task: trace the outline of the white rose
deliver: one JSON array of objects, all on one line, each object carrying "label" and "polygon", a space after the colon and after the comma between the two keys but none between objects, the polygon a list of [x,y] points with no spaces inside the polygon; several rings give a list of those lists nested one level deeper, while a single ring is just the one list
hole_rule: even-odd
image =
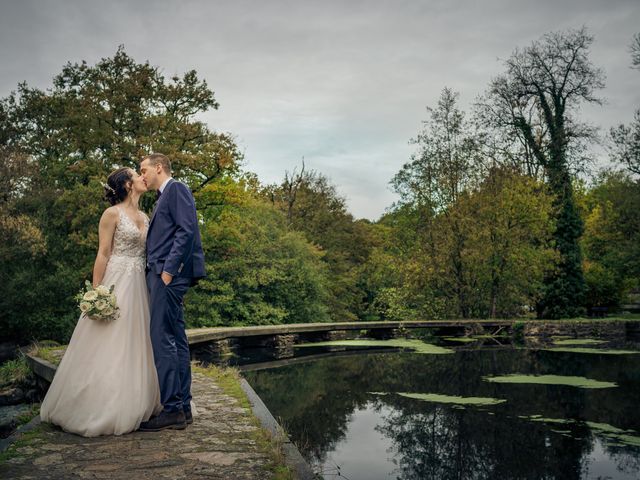
[{"label": "white rose", "polygon": [[102,296],[106,296],[109,295],[109,288],[103,285],[98,285],[95,290],[96,290],[97,293]]},{"label": "white rose", "polygon": [[115,294],[111,294],[110,297],[110,302],[111,306],[115,307],[116,305],[116,298]]},{"label": "white rose", "polygon": [[100,311],[104,310],[107,306],[107,303],[103,300],[98,300],[95,304],[95,308],[99,311]]},{"label": "white rose", "polygon": [[107,306],[102,312],[103,315],[107,317],[113,315],[114,311],[113,307]]},{"label": "white rose", "polygon": [[80,309],[83,313],[88,311],[89,309],[90,311],[91,305],[87,302],[81,302],[79,306]]},{"label": "white rose", "polygon": [[98,297],[98,293],[94,290],[89,290],[91,291],[87,291],[83,296],[83,300],[90,301],[96,300]]}]

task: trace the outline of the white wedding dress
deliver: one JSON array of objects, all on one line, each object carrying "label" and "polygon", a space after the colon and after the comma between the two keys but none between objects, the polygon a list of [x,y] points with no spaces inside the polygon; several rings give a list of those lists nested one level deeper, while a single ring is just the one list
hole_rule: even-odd
[{"label": "white wedding dress", "polygon": [[81,315],[50,387],[41,406],[41,420],[58,425],[66,431],[89,437],[104,435],[121,435],[138,429],[141,423],[162,410],[158,381],[150,338],[150,315],[145,274],[145,253],[146,233],[149,223],[146,217],[142,232],[121,208],[117,207],[119,212],[119,221],[114,234],[112,252],[108,262],[102,284],[106,286],[113,285],[120,313],[119,318],[109,323],[94,320]]}]

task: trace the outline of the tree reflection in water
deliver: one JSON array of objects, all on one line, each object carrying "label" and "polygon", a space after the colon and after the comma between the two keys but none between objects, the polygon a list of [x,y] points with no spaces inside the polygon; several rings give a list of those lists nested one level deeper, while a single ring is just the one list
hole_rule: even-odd
[{"label": "tree reflection in water", "polygon": [[418,412],[414,406],[396,404],[391,415],[384,417],[376,429],[393,440],[394,458],[398,465],[398,478],[403,480],[426,479],[485,479],[528,478],[535,479],[558,478],[569,479],[580,478],[581,465],[580,461],[584,450],[589,448],[589,441],[576,442],[558,434],[552,434],[543,426],[528,425],[523,421],[502,422],[487,412],[470,409],[458,409],[432,404]]},{"label": "tree reflection in water", "polygon": [[[407,353],[365,354],[346,357],[331,357],[293,365],[245,373],[247,379],[288,432],[308,460],[328,470],[338,447],[347,459],[353,443],[380,441],[372,438],[351,438],[349,432],[355,418],[364,410],[374,410],[370,431],[385,437],[388,458],[375,461],[386,461],[397,479],[553,479],[607,478],[636,478],[640,472],[640,446],[616,446],[586,425],[584,421],[597,422],[640,432],[640,419],[636,412],[640,401],[640,367],[635,356],[582,355],[539,351],[478,349],[462,351],[452,355],[422,355]],[[617,383],[618,387],[598,390],[588,390],[565,386],[497,384],[483,381],[484,376],[510,373],[572,375]],[[392,392],[436,393],[445,395],[490,397],[508,400],[500,405],[461,408],[403,397]],[[533,415],[554,419],[571,419],[570,424],[531,421]],[[346,475],[352,479],[360,477],[351,469]],[[384,396],[370,392],[390,392]]]}]

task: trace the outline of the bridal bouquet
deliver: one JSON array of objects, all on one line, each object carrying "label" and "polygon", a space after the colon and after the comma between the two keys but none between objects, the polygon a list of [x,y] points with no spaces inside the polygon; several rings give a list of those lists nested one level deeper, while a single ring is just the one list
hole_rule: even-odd
[{"label": "bridal bouquet", "polygon": [[117,319],[119,315],[119,309],[116,302],[116,297],[113,291],[114,287],[112,286],[109,288],[99,284],[95,289],[90,282],[86,280],[85,287],[76,297],[81,312],[94,320],[109,322]]}]

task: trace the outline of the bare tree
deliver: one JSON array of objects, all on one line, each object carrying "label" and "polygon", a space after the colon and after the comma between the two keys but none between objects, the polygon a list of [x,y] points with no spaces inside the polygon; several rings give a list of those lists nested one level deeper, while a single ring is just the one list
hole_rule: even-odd
[{"label": "bare tree", "polygon": [[634,174],[640,175],[640,109],[635,112],[634,121],[629,126],[622,124],[611,129],[610,136],[614,146],[611,150],[612,158],[623,165],[628,171]]},{"label": "bare tree", "polygon": [[[625,166],[628,171],[640,175],[640,108],[635,113],[633,121],[629,126],[622,124],[610,130],[610,135],[613,145],[611,152],[613,159]],[[640,32],[633,37],[633,41],[630,47],[632,67],[640,70]]]},{"label": "bare tree", "polygon": [[286,211],[288,224],[291,225],[293,220],[293,211],[299,189],[305,178],[305,169],[304,156],[302,159],[302,167],[300,173],[297,173],[295,167],[292,173],[285,171],[285,177],[281,186],[281,193],[287,209]]}]

